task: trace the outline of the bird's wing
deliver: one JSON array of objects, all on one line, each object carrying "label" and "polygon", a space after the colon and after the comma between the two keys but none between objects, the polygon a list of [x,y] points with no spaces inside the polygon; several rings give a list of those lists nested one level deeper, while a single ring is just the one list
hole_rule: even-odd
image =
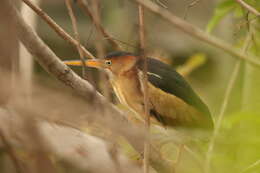
[{"label": "bird's wing", "polygon": [[[211,117],[208,107],[205,105],[199,97],[181,75],[179,74],[172,68],[168,65],[158,60],[152,58],[148,58],[147,60],[148,70],[147,69],[148,80],[155,88],[159,88],[166,93],[173,95],[185,102],[187,104],[192,106],[204,114],[206,114],[204,118],[209,120],[211,125],[213,123]],[[140,62],[139,67],[141,69],[142,62],[141,64]]]}]

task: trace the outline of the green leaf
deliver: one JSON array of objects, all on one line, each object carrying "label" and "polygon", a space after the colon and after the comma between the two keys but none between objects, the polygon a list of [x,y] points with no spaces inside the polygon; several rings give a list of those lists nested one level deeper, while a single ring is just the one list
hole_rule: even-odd
[{"label": "green leaf", "polygon": [[223,17],[224,17],[231,11],[235,8],[237,4],[236,5],[236,1],[232,0],[226,0],[224,1],[220,3],[219,3],[214,12],[214,15],[213,16],[209,22],[207,26],[206,30],[208,33],[212,32],[212,31],[216,25],[220,22]]}]

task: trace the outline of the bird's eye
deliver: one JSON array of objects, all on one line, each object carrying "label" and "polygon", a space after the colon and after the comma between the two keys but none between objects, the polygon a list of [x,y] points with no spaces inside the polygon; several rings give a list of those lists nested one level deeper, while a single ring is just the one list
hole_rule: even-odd
[{"label": "bird's eye", "polygon": [[107,65],[111,65],[112,64],[111,60],[106,60],[105,63]]}]

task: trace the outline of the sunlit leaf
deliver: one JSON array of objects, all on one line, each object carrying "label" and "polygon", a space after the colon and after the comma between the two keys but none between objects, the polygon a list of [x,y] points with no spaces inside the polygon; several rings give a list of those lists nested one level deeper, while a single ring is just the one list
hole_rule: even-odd
[{"label": "sunlit leaf", "polygon": [[214,28],[223,18],[224,17],[231,11],[235,8],[237,4],[236,3],[234,0],[226,0],[222,2],[221,2],[215,9],[213,17],[212,17],[207,26],[206,30],[208,33],[212,32],[212,31]]}]

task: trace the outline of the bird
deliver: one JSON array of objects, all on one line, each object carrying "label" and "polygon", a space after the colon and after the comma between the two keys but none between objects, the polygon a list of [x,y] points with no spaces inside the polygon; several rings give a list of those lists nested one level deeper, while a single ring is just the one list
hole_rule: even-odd
[{"label": "bird", "polygon": [[[196,128],[199,129],[212,130],[214,126],[212,117],[208,107],[195,92],[187,81],[176,71],[169,65],[162,62],[158,59],[147,57],[146,61],[147,63],[147,90],[149,109],[149,115],[153,122],[157,123],[165,127],[172,127],[179,128],[177,127],[192,129]],[[108,74],[111,85],[120,103],[128,107],[140,116],[143,120],[145,119],[144,96],[144,82],[143,78],[144,72],[143,68],[144,60],[141,56],[135,53],[120,51],[116,51],[108,54],[103,58],[97,59],[91,59],[85,60],[85,66],[105,70]],[[82,60],[66,60],[64,63],[71,66],[82,66]]]}]

